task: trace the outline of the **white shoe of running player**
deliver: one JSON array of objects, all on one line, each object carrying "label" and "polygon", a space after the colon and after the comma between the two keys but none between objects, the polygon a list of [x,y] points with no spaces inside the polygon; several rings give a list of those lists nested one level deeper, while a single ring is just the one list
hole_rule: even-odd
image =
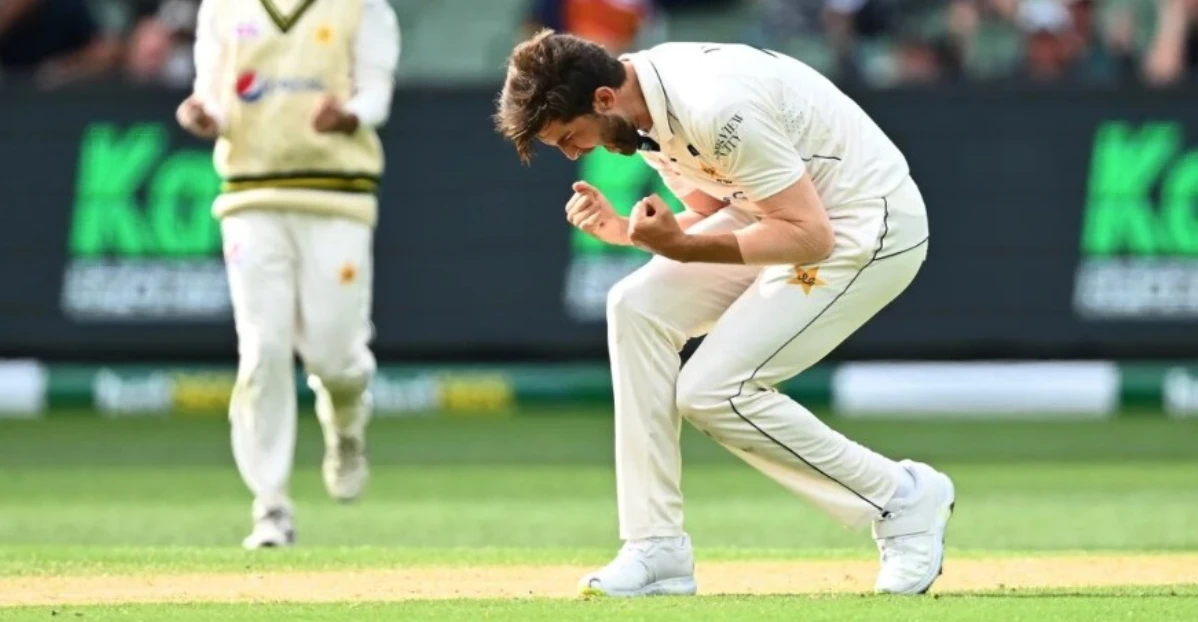
[{"label": "white shoe of running player", "polygon": [[915,489],[909,497],[893,501],[886,509],[886,517],[875,522],[872,530],[881,556],[881,568],[875,584],[875,592],[895,594],[925,594],[943,571],[946,529],[955,505],[954,485],[948,476],[925,464],[908,461],[900,463],[914,477]]},{"label": "white shoe of running player", "polygon": [[653,538],[626,542],[614,560],[603,568],[582,578],[579,585],[580,593],[584,596],[601,596],[626,597],[660,595],[694,595],[697,589],[694,573],[693,549],[689,536],[664,538]]},{"label": "white shoe of running player", "polygon": [[322,476],[328,494],[336,500],[344,502],[352,501],[361,495],[369,478],[369,470],[365,452],[364,440],[340,435],[332,443],[327,443],[322,466]]},{"label": "white shoe of running player", "polygon": [[243,547],[252,550],[266,548],[279,548],[292,546],[295,541],[294,521],[290,510],[282,507],[277,507],[266,511],[255,519],[253,531],[243,541]]}]

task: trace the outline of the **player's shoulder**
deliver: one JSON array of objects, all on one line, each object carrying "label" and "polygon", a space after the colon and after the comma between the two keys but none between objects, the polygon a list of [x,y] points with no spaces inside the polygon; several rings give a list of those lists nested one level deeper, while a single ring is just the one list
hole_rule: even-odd
[{"label": "player's shoulder", "polygon": [[717,81],[753,73],[752,67],[747,66],[737,54],[717,53],[725,49],[726,44],[702,42],[666,42],[647,49],[642,52],[658,67],[663,75],[676,79],[686,79],[693,82],[709,84],[713,81]]},{"label": "player's shoulder", "polygon": [[747,67],[745,61],[758,60],[756,54],[773,54],[744,44],[709,41],[671,41],[658,44],[641,51],[652,57],[655,61],[684,63],[701,66],[718,71],[723,68],[752,69]]},{"label": "player's shoulder", "polygon": [[712,75],[702,84],[695,85],[694,89],[684,89],[679,95],[685,109],[685,116],[690,127],[700,133],[716,131],[727,123],[731,117],[757,116],[771,107],[771,90],[769,85],[745,76],[731,75]]},{"label": "player's shoulder", "polygon": [[713,116],[721,116],[727,109],[756,96],[761,90],[754,85],[762,80],[755,72],[746,71],[743,63],[738,64],[727,56],[716,53],[725,44],[697,42],[670,42],[657,45],[642,52],[652,63],[664,85],[674,106],[680,109],[684,116],[701,121]]},{"label": "player's shoulder", "polygon": [[658,60],[674,59],[683,58],[688,55],[693,54],[699,51],[703,43],[699,42],[683,41],[668,41],[643,49],[640,53],[651,56]]}]

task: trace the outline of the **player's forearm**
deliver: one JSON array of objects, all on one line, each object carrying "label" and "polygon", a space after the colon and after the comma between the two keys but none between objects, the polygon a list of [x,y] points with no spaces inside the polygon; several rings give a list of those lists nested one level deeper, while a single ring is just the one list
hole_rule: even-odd
[{"label": "player's forearm", "polygon": [[817,231],[796,230],[782,231],[763,223],[758,223],[738,232],[721,234],[686,234],[667,255],[680,262],[758,265],[783,265],[788,264],[807,265],[820,262],[830,253],[833,243],[831,234]]},{"label": "player's forearm", "polygon": [[676,218],[679,226],[683,231],[686,231],[693,226],[705,219],[708,215],[689,209],[687,209],[677,214]]},{"label": "player's forearm", "polygon": [[675,248],[662,254],[676,261],[687,263],[742,264],[746,263],[736,236],[730,232],[721,234],[686,234],[680,238]]},{"label": "player's forearm", "polygon": [[831,252],[835,243],[834,234],[829,221],[790,221],[767,218],[732,234],[737,238],[746,265],[777,265],[790,264],[807,265],[817,263],[825,259]]},{"label": "player's forearm", "polygon": [[715,234],[689,234],[681,236],[673,246],[661,254],[681,262],[760,265],[810,265],[824,260],[831,252],[834,245],[834,235],[830,226],[820,222],[805,223],[784,221],[775,219],[766,219],[733,233]]}]

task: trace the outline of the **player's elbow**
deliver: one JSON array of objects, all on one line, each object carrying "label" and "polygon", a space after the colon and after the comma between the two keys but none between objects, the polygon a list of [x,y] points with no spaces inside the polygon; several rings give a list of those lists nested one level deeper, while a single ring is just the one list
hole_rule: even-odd
[{"label": "player's elbow", "polygon": [[830,222],[825,220],[819,220],[809,223],[792,223],[790,229],[790,238],[784,263],[803,265],[819,263],[832,254],[835,244],[835,234]]},{"label": "player's elbow", "polygon": [[821,219],[815,223],[810,227],[808,232],[810,240],[810,253],[815,256],[812,262],[822,261],[832,254],[835,246],[835,232],[829,219]]}]

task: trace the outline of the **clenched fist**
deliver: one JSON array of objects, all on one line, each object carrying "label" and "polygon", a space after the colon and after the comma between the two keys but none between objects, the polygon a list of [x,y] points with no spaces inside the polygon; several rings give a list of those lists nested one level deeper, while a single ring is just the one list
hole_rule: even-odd
[{"label": "clenched fist", "polygon": [[610,203],[602,193],[588,183],[579,181],[572,186],[575,193],[567,203],[565,209],[567,219],[572,225],[606,243],[616,245],[630,245],[628,234],[629,224],[628,220],[616,214]]},{"label": "clenched fist", "polygon": [[654,194],[638,202],[632,210],[629,228],[629,236],[631,243],[640,248],[658,255],[673,258],[681,240],[686,236],[669,207],[658,195]]}]

